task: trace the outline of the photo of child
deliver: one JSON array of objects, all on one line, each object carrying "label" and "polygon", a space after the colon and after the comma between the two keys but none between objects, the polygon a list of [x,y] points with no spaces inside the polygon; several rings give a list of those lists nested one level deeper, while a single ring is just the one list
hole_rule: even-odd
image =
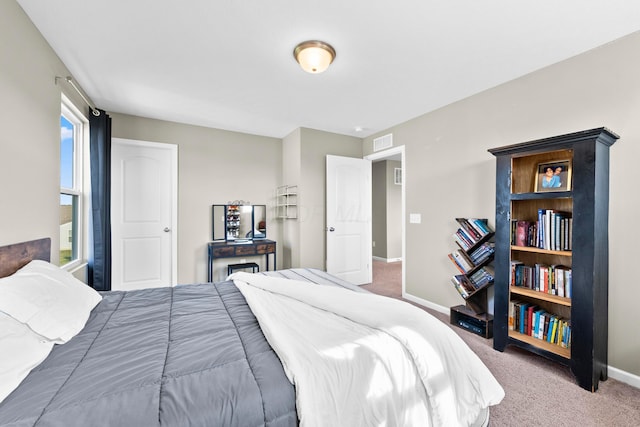
[{"label": "photo of child", "polygon": [[563,167],[559,166],[555,168],[555,170],[551,167],[547,167],[544,175],[542,179],[542,188],[557,188],[561,187],[561,182],[560,175]]},{"label": "photo of child", "polygon": [[535,192],[554,191],[566,191],[570,190],[570,161],[566,160],[566,161],[538,164]]}]

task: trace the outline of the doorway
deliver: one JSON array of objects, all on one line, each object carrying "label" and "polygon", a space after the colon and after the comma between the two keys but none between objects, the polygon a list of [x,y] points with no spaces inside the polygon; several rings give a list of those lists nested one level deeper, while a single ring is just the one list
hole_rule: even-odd
[{"label": "doorway", "polygon": [[[405,296],[405,229],[405,179],[406,175],[405,146],[399,146],[375,153],[364,157],[372,162],[372,192],[373,196],[372,209],[373,239],[372,245],[373,287],[383,286],[383,293],[390,293]],[[395,286],[395,290],[387,288]]]}]

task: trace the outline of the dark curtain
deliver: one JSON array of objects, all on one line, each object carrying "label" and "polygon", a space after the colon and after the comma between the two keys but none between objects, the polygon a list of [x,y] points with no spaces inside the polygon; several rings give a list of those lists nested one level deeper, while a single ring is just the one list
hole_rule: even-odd
[{"label": "dark curtain", "polygon": [[92,226],[91,233],[92,248],[89,255],[89,284],[95,289],[101,291],[111,290],[111,220],[110,216],[111,184],[111,119],[104,110],[95,109],[90,113],[90,158],[91,180],[91,196],[92,200],[91,217]]}]

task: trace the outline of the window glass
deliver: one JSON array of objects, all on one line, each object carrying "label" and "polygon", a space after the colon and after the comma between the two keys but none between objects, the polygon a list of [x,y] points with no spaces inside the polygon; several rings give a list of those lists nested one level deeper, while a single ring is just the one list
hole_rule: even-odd
[{"label": "window glass", "polygon": [[60,158],[61,167],[60,174],[60,187],[69,189],[74,188],[74,126],[68,119],[61,115],[60,123],[61,125],[61,135]]},{"label": "window glass", "polygon": [[71,267],[77,265],[85,256],[83,245],[85,233],[84,228],[83,188],[83,143],[88,124],[86,120],[78,110],[63,96],[61,107],[60,124],[60,197],[59,220],[59,264],[63,266],[67,265]]},{"label": "window glass", "polygon": [[62,194],[60,196],[60,265],[65,265],[78,258],[78,248],[76,242],[78,242],[78,232],[77,225],[78,195]]}]

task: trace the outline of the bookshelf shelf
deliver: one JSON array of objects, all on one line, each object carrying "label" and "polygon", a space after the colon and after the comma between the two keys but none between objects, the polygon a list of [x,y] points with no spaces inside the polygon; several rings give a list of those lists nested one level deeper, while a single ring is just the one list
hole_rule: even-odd
[{"label": "bookshelf shelf", "polygon": [[[496,157],[496,192],[494,312],[494,349],[504,351],[507,346],[519,347],[568,366],[580,387],[593,392],[597,390],[599,382],[607,379],[608,311],[608,247],[609,149],[619,137],[603,127],[488,150]],[[554,191],[551,183],[552,175],[561,191]]]},{"label": "bookshelf shelf", "polygon": [[568,198],[572,198],[572,191],[565,191],[561,192],[557,192],[535,193],[528,192],[524,193],[511,194],[511,200],[540,200],[554,198],[559,199]]},{"label": "bookshelf shelf", "polygon": [[573,253],[570,251],[559,251],[543,249],[535,247],[521,246],[511,245],[511,251],[516,251],[536,253],[553,255],[571,257]]},{"label": "bookshelf shelf", "polygon": [[494,235],[493,230],[489,227],[486,219],[466,218],[456,218],[459,228],[453,236],[458,249],[449,254],[449,258],[460,273],[453,276],[452,281],[456,289],[465,301],[465,305],[450,307],[450,323],[489,339],[493,336],[493,316],[488,313],[488,290],[493,284],[494,271],[491,263],[494,257],[494,247],[491,241]]},{"label": "bookshelf shelf", "polygon": [[533,290],[514,286],[512,286],[510,290],[510,294],[516,294],[549,302],[569,307],[571,306],[571,298],[562,297]]},{"label": "bookshelf shelf", "polygon": [[538,347],[550,353],[558,355],[568,360],[571,358],[571,353],[570,349],[561,347],[533,337],[513,331],[509,331],[509,337],[512,339],[523,342],[529,345],[533,346]]}]

